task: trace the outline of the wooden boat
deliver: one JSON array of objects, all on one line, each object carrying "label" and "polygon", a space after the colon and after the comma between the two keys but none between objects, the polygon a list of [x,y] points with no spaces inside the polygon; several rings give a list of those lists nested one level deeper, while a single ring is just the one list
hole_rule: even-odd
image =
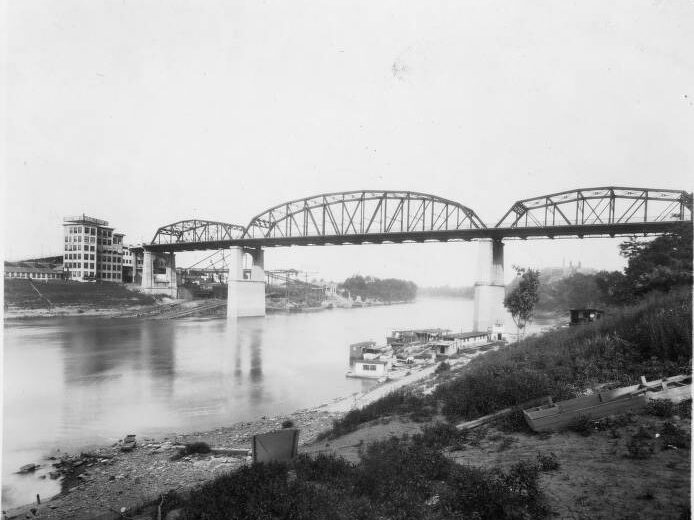
[{"label": "wooden boat", "polygon": [[558,430],[564,428],[572,421],[581,416],[592,419],[643,409],[651,399],[667,399],[677,403],[691,397],[691,375],[681,375],[655,381],[647,382],[643,376],[640,384],[597,393],[591,395],[544,405],[531,408],[523,411],[527,423],[536,432]]}]

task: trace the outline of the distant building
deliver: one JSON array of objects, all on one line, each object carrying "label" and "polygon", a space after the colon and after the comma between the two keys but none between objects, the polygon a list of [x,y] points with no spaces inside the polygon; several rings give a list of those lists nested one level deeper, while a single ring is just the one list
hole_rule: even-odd
[{"label": "distant building", "polygon": [[68,279],[82,282],[87,281],[93,281],[122,282],[123,234],[114,232],[114,228],[109,226],[107,221],[83,215],[75,217],[67,217],[63,219],[64,239],[64,245],[63,266]]},{"label": "distant building", "polygon": [[64,276],[62,264],[62,257],[49,257],[51,258],[26,260],[15,262],[4,262],[4,277],[14,279],[51,280],[62,279]]}]

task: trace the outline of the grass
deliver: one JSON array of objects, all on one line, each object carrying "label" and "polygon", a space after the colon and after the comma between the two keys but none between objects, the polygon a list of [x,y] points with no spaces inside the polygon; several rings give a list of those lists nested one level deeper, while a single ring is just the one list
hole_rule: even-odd
[{"label": "grass", "polygon": [[360,409],[352,410],[340,419],[333,422],[332,429],[322,433],[318,436],[318,440],[335,438],[356,430],[360,425],[370,421],[392,415],[408,415],[414,420],[420,421],[430,419],[436,411],[436,403],[430,398],[418,395],[407,389],[401,389],[390,393],[378,400],[371,403]]},{"label": "grass", "polygon": [[[32,282],[37,288],[55,306],[67,305],[78,306],[77,305],[107,307],[116,307],[128,305],[147,305],[156,303],[156,299],[151,296],[129,290],[121,284],[113,283],[84,283],[72,281],[54,280]],[[48,304],[33,289],[29,280],[19,279],[4,279],[4,301],[6,306],[27,309],[45,308]]]}]

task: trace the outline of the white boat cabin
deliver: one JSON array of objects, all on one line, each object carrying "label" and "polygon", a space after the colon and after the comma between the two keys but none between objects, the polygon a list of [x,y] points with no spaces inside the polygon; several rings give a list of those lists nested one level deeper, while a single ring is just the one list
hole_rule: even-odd
[{"label": "white boat cabin", "polygon": [[378,378],[386,376],[391,366],[391,360],[373,359],[371,360],[363,360],[357,361],[354,365],[353,372],[356,377],[369,377]]}]

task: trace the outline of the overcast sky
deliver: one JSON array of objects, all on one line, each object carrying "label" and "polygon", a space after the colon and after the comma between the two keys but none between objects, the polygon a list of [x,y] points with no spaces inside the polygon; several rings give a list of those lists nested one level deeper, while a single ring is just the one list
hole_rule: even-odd
[{"label": "overcast sky", "polygon": [[[4,250],[9,259],[61,253],[63,216],[83,213],[107,220],[132,243],[150,240],[158,226],[194,216],[246,225],[251,217],[278,203],[319,193],[367,188],[422,191],[453,199],[474,209],[485,222],[495,223],[515,200],[574,188],[613,185],[691,190],[694,167],[694,3],[689,0],[604,2],[588,1],[319,1],[25,0],[6,3],[6,94],[4,188]],[[299,267],[336,281],[354,273],[410,278],[423,285],[473,283],[476,244],[405,245],[282,248],[266,253],[267,268]],[[599,268],[622,268],[615,239],[508,242],[505,265],[561,265],[563,260]],[[179,266],[193,261],[180,256]]]}]

